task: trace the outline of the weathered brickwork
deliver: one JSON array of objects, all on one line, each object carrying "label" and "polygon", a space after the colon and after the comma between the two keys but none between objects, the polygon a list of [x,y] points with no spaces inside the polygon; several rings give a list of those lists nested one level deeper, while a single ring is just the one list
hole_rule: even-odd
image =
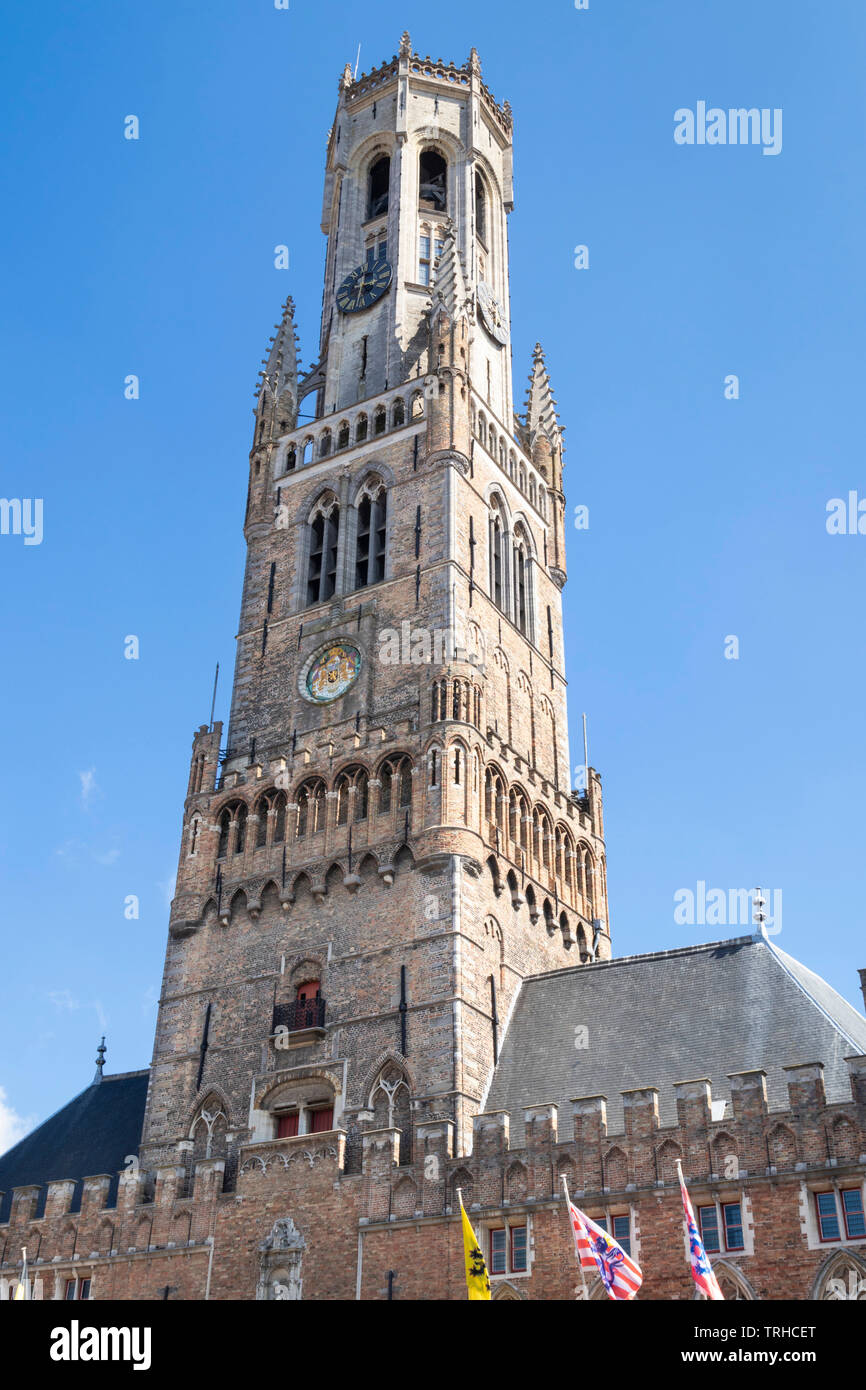
[{"label": "weathered brickwork", "polygon": [[[681,1159],[695,1207],[736,1201],[743,1215],[745,1249],[713,1257],[726,1296],[753,1299],[832,1297],[866,1275],[866,1239],[821,1243],[815,1223],[814,1193],[863,1187],[866,1158],[866,1057],[850,1058],[852,1101],[827,1106],[808,1066],[792,1069],[789,1112],[768,1112],[760,1071],[737,1077],[732,1117],[711,1122],[707,1083],[684,1082],[679,1089],[680,1124],[660,1129],[654,1090],[629,1092],[624,1133],[607,1133],[604,1097],[577,1098],[567,1119],[548,1103],[525,1111],[527,1144],[510,1149],[507,1113],[476,1114],[472,1155],[454,1157],[454,1125],[447,1120],[415,1120],[413,1163],[400,1163],[400,1130],[387,1127],[366,1132],[360,1172],[346,1172],[347,1135],[342,1131],[244,1145],[234,1193],[223,1192],[224,1161],[198,1160],[191,1195],[181,1195],[185,1174],[182,1165],[159,1167],[150,1190],[143,1174],[127,1175],[114,1208],[104,1207],[109,1177],[88,1179],[81,1214],[67,1215],[72,1184],[52,1183],[43,1219],[30,1220],[37,1189],[17,1189],[5,1245],[28,1245],[44,1297],[62,1297],[68,1279],[90,1277],[93,1298],[164,1298],[215,1298],[274,1297],[273,1280],[285,1279],[285,1258],[264,1248],[276,1222],[290,1218],[298,1237],[297,1272],[302,1298],[376,1300],[390,1295],[400,1300],[465,1298],[455,1191],[458,1185],[483,1245],[490,1228],[506,1222],[528,1227],[528,1270],[493,1277],[494,1296],[565,1300],[583,1296],[561,1194],[561,1178],[593,1218],[629,1215],[632,1246],[646,1277],[641,1297],[684,1300],[692,1297],[675,1163]],[[605,1297],[602,1287],[591,1280],[589,1297]]]},{"label": "weathered brickwork", "polygon": [[[81,1213],[70,1212],[74,1184],[53,1182],[43,1217],[35,1218],[37,1190],[17,1188],[0,1268],[0,1294],[19,1246],[27,1244],[42,1297],[62,1297],[69,1278],[89,1278],[95,1299],[436,1299],[465,1297],[455,1191],[459,1187],[484,1243],[493,1224],[526,1227],[529,1268],[494,1280],[506,1297],[573,1299],[580,1284],[561,1201],[561,1176],[591,1215],[627,1215],[650,1298],[691,1297],[674,1164],[681,1157],[696,1202],[741,1202],[748,1249],[725,1260],[730,1287],[749,1297],[810,1296],[827,1258],[812,1230],[815,1185],[864,1182],[864,1058],[852,1060],[853,1101],[827,1106],[815,1068],[792,1076],[790,1112],[769,1114],[758,1072],[733,1080],[734,1116],[713,1122],[707,1082],[682,1083],[676,1126],[661,1128],[652,1087],[624,1095],[624,1133],[608,1135],[604,1097],[578,1097],[569,1116],[543,1095],[527,1096],[525,1147],[509,1147],[510,1116],[484,1109],[514,1002],[527,978],[611,958],[601,780],[595,769],[570,766],[561,593],[566,580],[563,436],[540,347],[535,349],[524,412],[512,411],[506,214],[512,209],[512,114],[485,88],[476,52],[462,69],[418,58],[405,35],[398,57],[357,81],[345,73],[328,151],[323,226],[328,236],[320,361],[300,374],[291,300],[271,341],[257,390],[245,523],[247,549],[230,720],[195,732],[141,1146],[109,1207],[109,1177],[88,1177]],[[362,294],[368,279],[386,287],[346,310],[346,283]]]}]

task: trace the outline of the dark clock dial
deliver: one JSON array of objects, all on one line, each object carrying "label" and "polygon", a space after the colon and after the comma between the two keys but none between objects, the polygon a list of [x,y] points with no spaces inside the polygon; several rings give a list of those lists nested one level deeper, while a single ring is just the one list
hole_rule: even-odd
[{"label": "dark clock dial", "polygon": [[501,307],[486,282],[482,280],[478,283],[477,294],[478,304],[482,320],[486,329],[498,344],[503,345],[507,342],[508,335],[504,317]]},{"label": "dark clock dial", "polygon": [[371,266],[362,265],[350,272],[339,286],[336,295],[337,306],[343,313],[355,313],[369,308],[388,290],[392,276],[392,268],[389,262],[383,259],[376,262]]}]

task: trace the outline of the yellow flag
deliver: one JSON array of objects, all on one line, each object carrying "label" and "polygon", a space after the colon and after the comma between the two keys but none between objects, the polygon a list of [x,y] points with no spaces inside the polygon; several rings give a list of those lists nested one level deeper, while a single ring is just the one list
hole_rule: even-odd
[{"label": "yellow flag", "polygon": [[22,1250],[23,1256],[23,1267],[21,1275],[15,1289],[13,1301],[29,1300],[31,1297],[30,1281],[28,1276],[26,1247]]},{"label": "yellow flag", "polygon": [[491,1296],[488,1274],[483,1255],[468,1217],[463,1206],[461,1197],[460,1203],[465,1261],[466,1280],[469,1300],[479,1300],[490,1301]]}]

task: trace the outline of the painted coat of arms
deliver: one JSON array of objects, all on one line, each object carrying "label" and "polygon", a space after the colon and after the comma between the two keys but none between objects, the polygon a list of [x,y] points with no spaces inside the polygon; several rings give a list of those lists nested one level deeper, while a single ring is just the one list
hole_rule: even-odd
[{"label": "painted coat of arms", "polygon": [[308,672],[306,680],[306,693],[311,700],[317,703],[328,703],[342,696],[354,683],[360,671],[362,659],[359,650],[351,645],[337,644],[327,648],[315,658]]}]

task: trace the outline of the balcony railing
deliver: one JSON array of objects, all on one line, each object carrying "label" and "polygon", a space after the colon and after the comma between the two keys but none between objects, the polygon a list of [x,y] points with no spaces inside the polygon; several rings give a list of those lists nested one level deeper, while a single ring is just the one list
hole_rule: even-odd
[{"label": "balcony railing", "polygon": [[279,1027],[285,1027],[291,1032],[324,1027],[325,1015],[325,1000],[318,997],[311,1000],[301,1000],[275,1005],[273,1013],[272,1033]]}]

